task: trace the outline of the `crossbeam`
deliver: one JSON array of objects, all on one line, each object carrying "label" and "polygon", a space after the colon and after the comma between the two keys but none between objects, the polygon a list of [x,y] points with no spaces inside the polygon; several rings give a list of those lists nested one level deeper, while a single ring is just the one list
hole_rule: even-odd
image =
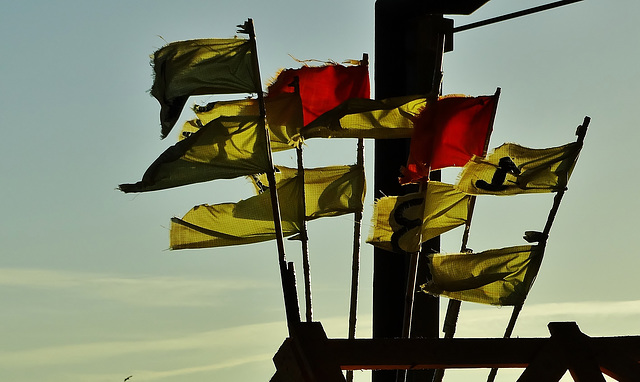
[{"label": "crossbeam", "polygon": [[550,338],[451,338],[429,339],[328,339],[319,322],[300,324],[293,332],[292,337],[287,338],[274,358],[278,371],[271,381],[321,381],[325,382],[344,381],[340,370],[403,370],[469,368],[526,368],[519,381],[551,381],[569,369],[576,382],[589,381],[595,372],[600,376],[604,373],[620,381],[640,381],[640,336],[610,337],[590,337],[582,333],[574,322],[549,323]]}]

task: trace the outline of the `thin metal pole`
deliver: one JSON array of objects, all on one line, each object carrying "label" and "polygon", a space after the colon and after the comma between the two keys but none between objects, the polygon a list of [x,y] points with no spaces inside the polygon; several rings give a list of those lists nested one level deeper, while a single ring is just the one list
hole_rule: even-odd
[{"label": "thin metal pole", "polygon": [[552,3],[531,8],[525,10],[519,11],[504,15],[473,23],[468,24],[453,28],[453,32],[459,32],[504,21],[515,18],[539,12],[558,7],[582,1],[584,0],[563,0]]}]

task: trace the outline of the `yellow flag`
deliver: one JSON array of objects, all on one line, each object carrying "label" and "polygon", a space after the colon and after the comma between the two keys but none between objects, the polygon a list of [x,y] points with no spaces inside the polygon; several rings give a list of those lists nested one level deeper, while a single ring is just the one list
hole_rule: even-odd
[{"label": "yellow flag", "polygon": [[124,192],[143,192],[169,188],[217,179],[225,179],[265,172],[270,169],[267,147],[264,132],[259,130],[258,118],[251,116],[238,116],[234,117],[220,117],[210,122],[199,130],[168,149],[148,168],[141,181],[134,184],[122,184],[119,188]]},{"label": "yellow flag", "polygon": [[[298,144],[291,138],[300,132],[302,125],[302,106],[298,93],[285,93],[280,95],[265,98],[266,117],[267,127],[270,133],[271,151],[280,151],[295,148]],[[178,139],[183,139],[199,129],[203,125],[214,119],[225,116],[234,116],[241,115],[258,117],[260,114],[258,100],[254,99],[237,100],[212,102],[204,106],[195,106],[194,109],[197,119],[185,123]]]},{"label": "yellow flag", "polygon": [[510,143],[506,143],[495,149],[486,159],[475,156],[465,165],[459,177],[456,188],[462,192],[474,195],[484,194],[501,195],[509,195],[525,193],[534,193],[555,192],[565,189],[582,147],[581,143],[575,142],[562,146],[544,149],[531,149]]},{"label": "yellow flag", "polygon": [[411,137],[413,126],[412,118],[419,114],[426,105],[426,98],[422,96],[405,96],[379,100],[357,98],[349,99],[333,109],[323,114],[302,129],[300,136],[305,139],[317,137],[328,138],[367,138],[380,139],[407,138]]},{"label": "yellow flag", "polygon": [[162,138],[166,137],[177,121],[189,96],[209,94],[254,93],[262,90],[258,78],[250,40],[236,38],[234,39],[203,39],[173,42],[156,51],[152,56],[154,73],[154,82],[150,94],[157,99],[161,106],[160,116],[162,128]]},{"label": "yellow flag", "polygon": [[[304,170],[305,212],[305,220],[312,220],[322,217],[335,216],[362,211],[366,188],[364,168],[356,165],[331,166],[318,168],[309,168]],[[298,170],[281,166],[277,166],[280,175],[284,178],[290,178],[297,176]],[[261,174],[254,183],[259,193],[266,183],[266,175]],[[287,208],[291,201],[287,200],[280,205],[282,210]]]},{"label": "yellow flag", "polygon": [[523,303],[538,272],[544,251],[544,245],[526,245],[485,251],[480,253],[438,254],[429,255],[429,263],[432,279],[421,287],[423,291],[431,294],[447,296],[452,299],[494,305],[518,305]]},{"label": "yellow flag", "polygon": [[[203,205],[195,207],[181,219],[172,218],[170,244],[171,249],[203,248],[245,244],[276,239],[269,194],[271,190],[259,181],[255,184],[264,192],[240,202],[214,205]],[[362,209],[362,201],[364,197],[364,173],[361,166],[333,166],[314,169],[305,169],[305,196],[306,208],[305,219],[310,220],[321,217],[339,215],[354,212]],[[300,232],[303,216],[301,212],[302,179],[297,174],[297,170],[278,166],[276,181],[280,201],[281,215],[284,236],[290,236]]]},{"label": "yellow flag", "polygon": [[461,225],[466,222],[470,197],[455,190],[452,185],[432,181],[427,184],[426,192],[413,193],[403,196],[394,196],[379,198],[374,207],[373,226],[367,242],[377,247],[396,253],[410,253],[419,251],[420,244],[443,233]]},{"label": "yellow flag", "polygon": [[[229,203],[213,205],[202,205],[194,207],[182,219],[176,218],[171,219],[170,242],[170,249],[206,248],[254,243],[276,239],[276,235],[271,204],[270,190],[237,203]],[[277,174],[278,193],[280,200],[286,200],[286,208],[281,209],[282,234],[286,237],[300,232],[301,225],[299,197],[301,184],[296,177],[286,178]]]}]

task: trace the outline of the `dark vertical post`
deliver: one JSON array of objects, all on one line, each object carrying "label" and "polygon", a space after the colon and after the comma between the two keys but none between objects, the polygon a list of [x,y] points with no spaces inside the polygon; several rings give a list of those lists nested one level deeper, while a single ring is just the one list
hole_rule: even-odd
[{"label": "dark vertical post", "polygon": [[[431,14],[424,1],[407,1],[377,0],[375,12],[375,93],[376,99],[415,94],[427,94],[440,84],[434,84],[435,72],[440,70],[440,64],[437,59],[442,53],[441,40],[437,37],[444,32],[445,19],[440,15]],[[374,253],[373,307],[373,338],[394,338],[402,335],[405,296],[409,262],[409,257],[375,248]],[[406,164],[409,151],[409,139],[375,140],[374,198],[389,195],[401,195],[417,191],[417,186],[400,186],[398,181],[399,169]],[[411,337],[437,338],[439,329],[439,299],[425,294],[419,294],[415,297]],[[431,381],[433,370],[408,372],[406,381]],[[386,382],[395,381],[396,371],[373,371],[373,382]],[[439,237],[424,243],[421,258],[429,252],[439,252]],[[417,283],[423,282],[428,274],[427,261],[420,258]],[[437,172],[431,175],[431,180],[440,180]]]}]

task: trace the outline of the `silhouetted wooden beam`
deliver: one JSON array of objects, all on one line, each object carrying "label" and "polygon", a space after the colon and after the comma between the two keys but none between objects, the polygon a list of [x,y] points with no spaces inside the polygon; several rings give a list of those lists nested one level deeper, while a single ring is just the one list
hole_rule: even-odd
[{"label": "silhouetted wooden beam", "polygon": [[287,338],[273,359],[278,371],[271,381],[340,382],[346,381],[340,370],[414,370],[462,368],[526,368],[518,382],[557,381],[568,368],[576,382],[604,381],[603,372],[621,381],[640,381],[640,336],[628,337],[589,337],[580,332],[575,323],[549,323],[551,338],[491,338],[387,339],[328,339],[319,322],[295,324],[292,337]]}]

